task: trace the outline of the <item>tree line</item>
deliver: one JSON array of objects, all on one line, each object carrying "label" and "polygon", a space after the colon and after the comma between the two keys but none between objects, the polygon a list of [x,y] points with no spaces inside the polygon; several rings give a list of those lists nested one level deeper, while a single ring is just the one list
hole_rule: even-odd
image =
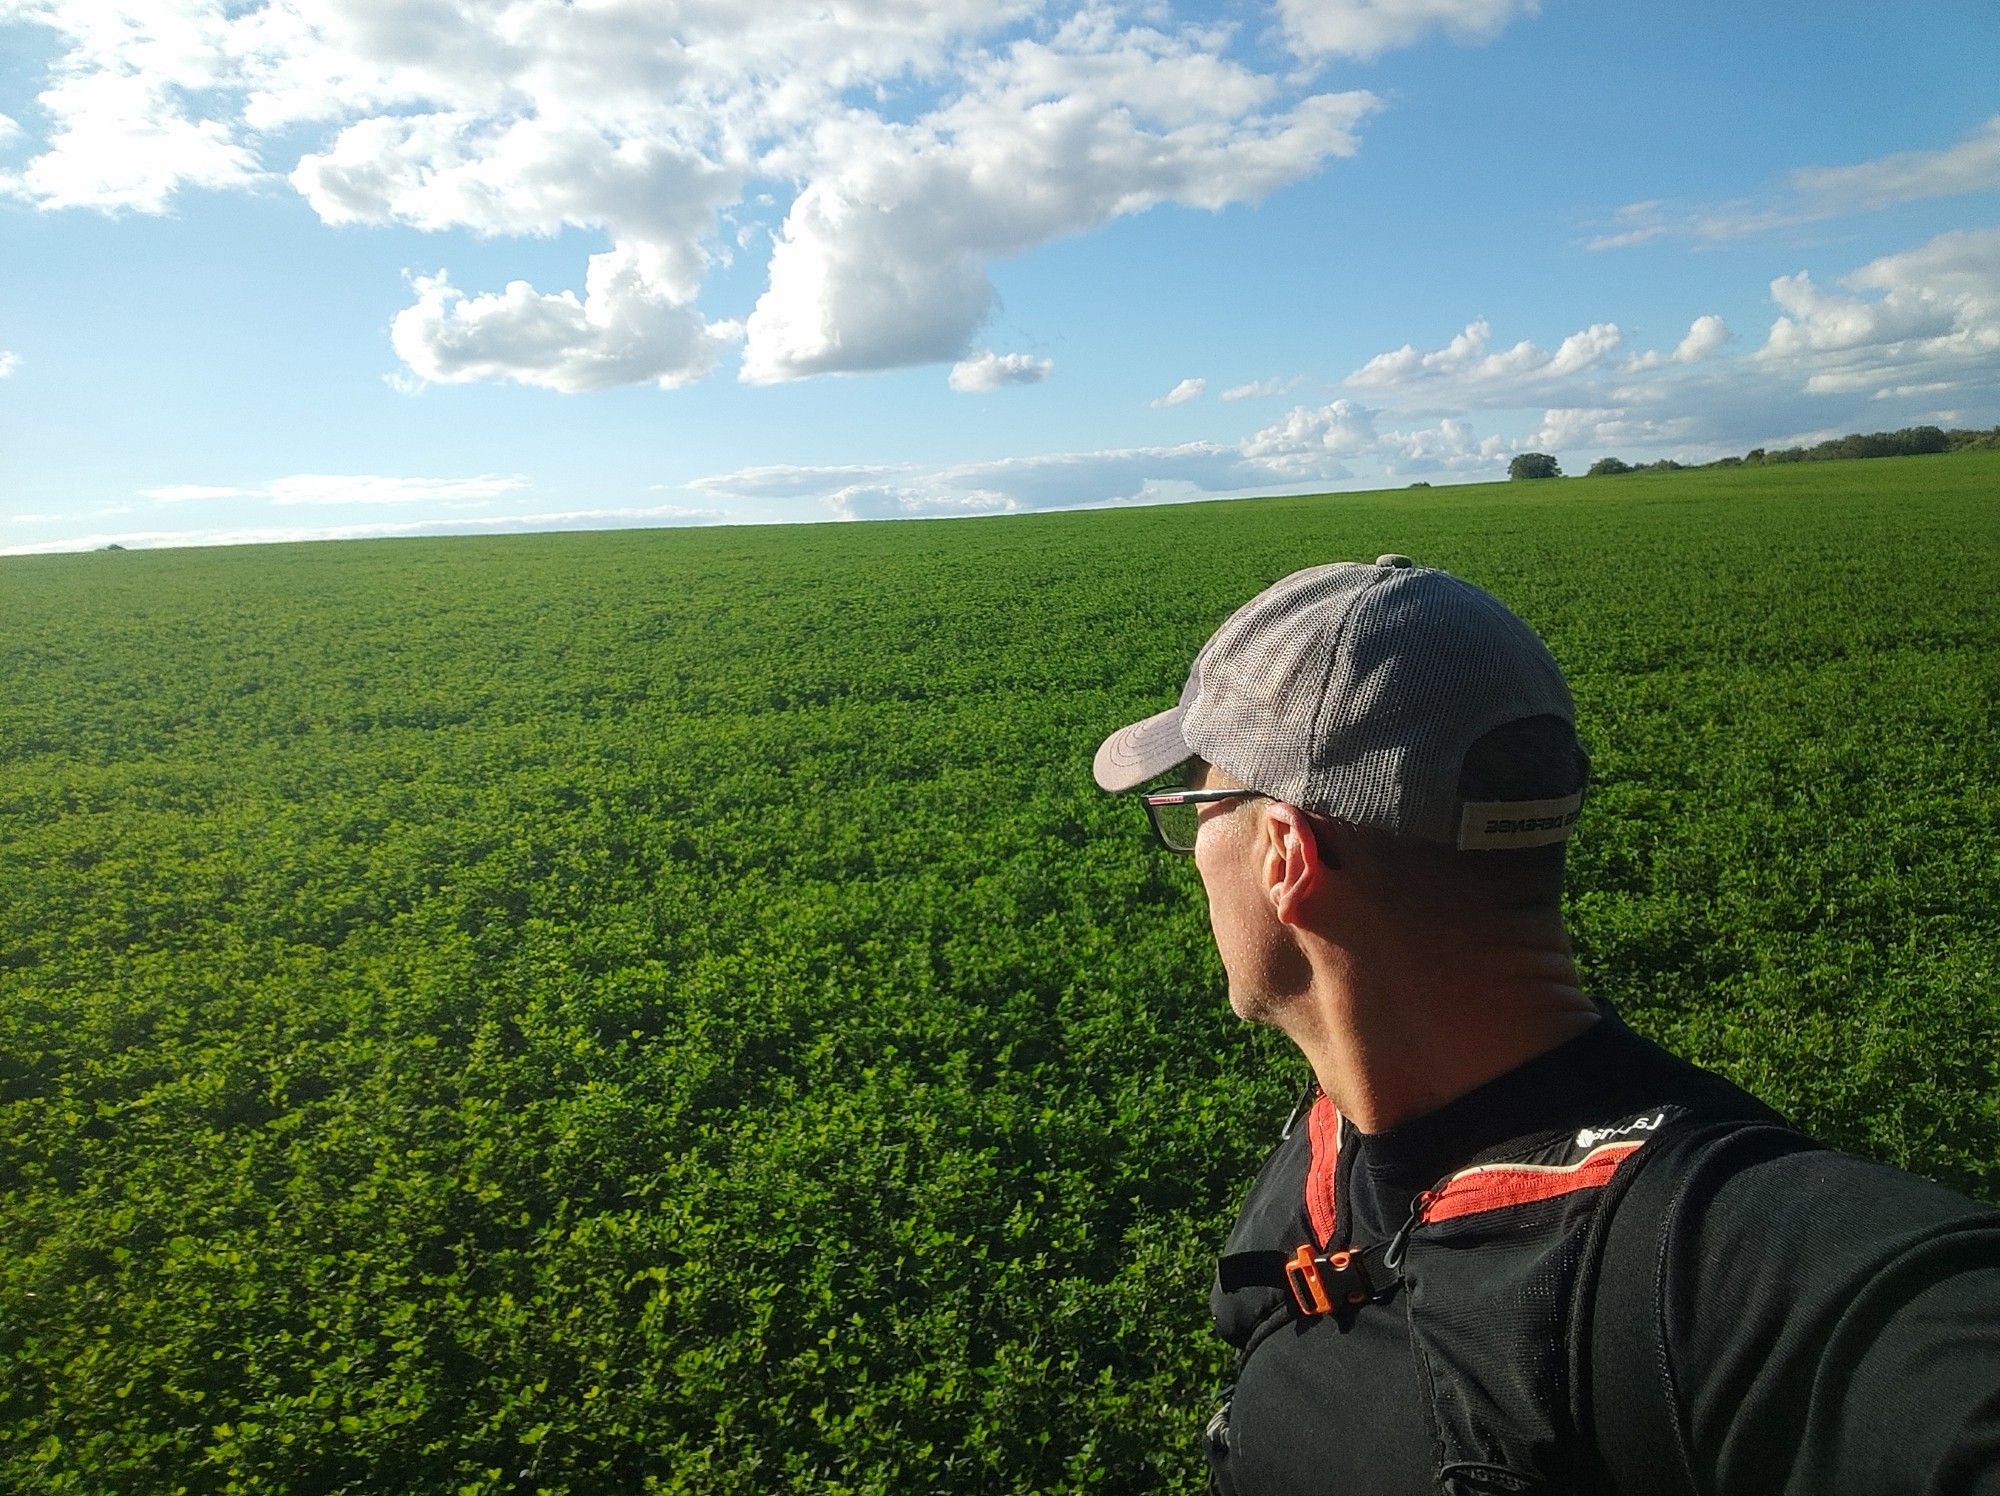
[{"label": "tree line", "polygon": [[[1944,429],[1931,424],[1885,432],[1853,433],[1807,447],[1755,448],[1740,456],[1727,456],[1705,463],[1685,463],[1671,459],[1633,464],[1614,456],[1601,457],[1588,468],[1586,476],[1613,476],[1631,473],[1680,471],[1695,468],[1729,468],[1790,463],[1936,454],[1961,451],[2000,449],[2000,425],[1987,429]],[[1515,456],[1509,466],[1510,480],[1564,477],[1557,459],[1550,454],[1530,452]]]}]

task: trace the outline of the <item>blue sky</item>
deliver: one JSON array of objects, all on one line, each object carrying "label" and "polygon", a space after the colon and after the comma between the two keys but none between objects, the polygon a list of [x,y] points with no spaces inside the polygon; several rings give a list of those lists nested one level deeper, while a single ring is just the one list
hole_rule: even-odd
[{"label": "blue sky", "polygon": [[91,5],[0,2],[0,552],[327,537],[966,514],[1497,478],[1518,450],[1551,450],[1574,472],[1599,456],[1700,458],[1857,429],[2000,422],[2000,24],[1991,4],[1702,8],[1516,0],[1295,0],[1198,6],[913,0],[794,7],[671,0],[111,0]]}]

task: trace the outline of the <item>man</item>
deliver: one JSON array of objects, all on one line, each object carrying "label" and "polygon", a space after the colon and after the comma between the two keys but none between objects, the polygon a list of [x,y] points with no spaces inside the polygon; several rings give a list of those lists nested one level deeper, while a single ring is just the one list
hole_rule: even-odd
[{"label": "man", "polygon": [[1393,555],[1298,571],[1242,606],[1199,651],[1178,705],[1112,735],[1094,763],[1100,786],[1121,793],[1178,773],[1180,783],[1143,797],[1159,839],[1196,860],[1236,1014],[1280,1028],[1308,1058],[1315,1080],[1242,1205],[1211,1291],[1215,1325],[1237,1351],[1236,1385],[1203,1434],[1215,1487],[1227,1493],[1703,1492],[1708,1496],[2000,1493],[2000,1215],[1908,1174],[1816,1148],[1748,1094],[1644,1041],[1580,988],[1560,910],[1564,843],[1579,819],[1588,775],[1562,673],[1535,633],[1484,590]]}]

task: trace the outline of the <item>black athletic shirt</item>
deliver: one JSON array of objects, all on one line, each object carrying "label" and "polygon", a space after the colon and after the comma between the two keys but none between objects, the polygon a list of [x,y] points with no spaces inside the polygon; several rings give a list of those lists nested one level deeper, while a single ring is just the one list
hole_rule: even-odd
[{"label": "black athletic shirt", "polygon": [[[1619,1206],[1596,1291],[1589,1301],[1594,1423],[1620,1446],[1603,1479],[1616,1492],[1681,1488],[1660,1473],[1685,1457],[1704,1496],[2000,1496],[2000,1215],[1915,1176],[1818,1148],[1799,1136],[1759,1129],[1690,1147],[1672,1168],[1648,1167]],[[1322,1097],[1318,1129],[1305,1113],[1259,1172],[1224,1251],[1290,1250],[1316,1236],[1310,1195],[1335,1218],[1329,1249],[1388,1241],[1407,1218],[1414,1196],[1481,1153],[1521,1136],[1594,1124],[1672,1100],[1756,1107],[1739,1089],[1640,1038],[1608,1011],[1583,1034],[1436,1111],[1375,1135],[1341,1121],[1335,1167],[1327,1170],[1332,1112]],[[1400,1293],[1362,1309],[1345,1329],[1331,1317],[1291,1324],[1261,1340],[1240,1370],[1229,1415],[1229,1475],[1236,1496],[1312,1492],[1431,1496],[1434,1460]],[[1240,1349],[1278,1291],[1221,1292],[1210,1297],[1218,1333]],[[1670,1380],[1683,1429],[1667,1423]]]}]

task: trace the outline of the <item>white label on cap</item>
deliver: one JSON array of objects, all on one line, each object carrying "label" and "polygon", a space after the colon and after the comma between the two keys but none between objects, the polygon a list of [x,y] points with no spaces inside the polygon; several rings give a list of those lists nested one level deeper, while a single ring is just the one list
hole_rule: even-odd
[{"label": "white label on cap", "polygon": [[1583,796],[1581,792],[1563,798],[1526,802],[1469,802],[1464,805],[1457,844],[1460,850],[1495,850],[1536,847],[1554,843],[1569,837],[1580,814]]}]

